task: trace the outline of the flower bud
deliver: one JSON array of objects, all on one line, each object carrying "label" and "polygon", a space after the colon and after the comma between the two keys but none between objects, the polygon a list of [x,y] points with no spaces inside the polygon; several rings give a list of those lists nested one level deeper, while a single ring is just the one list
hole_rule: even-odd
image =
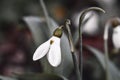
[{"label": "flower bud", "polygon": [[61,38],[63,32],[62,29],[63,26],[58,27],[55,31],[54,30],[53,36],[55,36],[59,38]]}]

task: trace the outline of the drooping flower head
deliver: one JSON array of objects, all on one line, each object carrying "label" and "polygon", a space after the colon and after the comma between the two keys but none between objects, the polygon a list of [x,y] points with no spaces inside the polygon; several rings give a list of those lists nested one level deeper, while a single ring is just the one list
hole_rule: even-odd
[{"label": "drooping flower head", "polygon": [[62,35],[62,26],[58,28],[57,28],[54,32],[52,37],[47,41],[39,46],[36,50],[33,56],[33,60],[35,61],[42,58],[43,57],[47,54],[47,58],[49,62],[53,67],[57,67],[61,62],[61,52],[60,43],[60,39]]},{"label": "drooping flower head", "polygon": [[111,20],[111,22],[113,29],[113,33],[112,37],[113,43],[116,49],[120,49],[120,19],[119,18],[115,18]]}]

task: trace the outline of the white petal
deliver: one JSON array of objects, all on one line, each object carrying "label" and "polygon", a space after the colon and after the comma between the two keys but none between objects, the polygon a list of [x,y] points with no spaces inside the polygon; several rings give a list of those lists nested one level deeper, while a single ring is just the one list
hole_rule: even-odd
[{"label": "white petal", "polygon": [[60,40],[56,39],[54,39],[55,41],[50,47],[49,53],[47,55],[49,63],[53,66],[56,67],[61,63],[61,55],[60,44]]},{"label": "white petal", "polygon": [[56,37],[57,36],[53,36],[49,39],[54,41],[54,44],[59,45],[60,45],[60,38]]},{"label": "white petal", "polygon": [[50,44],[49,39],[48,41],[40,45],[36,50],[33,56],[33,59],[34,61],[39,59],[45,56],[49,50],[50,46]]},{"label": "white petal", "polygon": [[118,27],[114,28],[113,35],[112,40],[113,38],[113,43],[116,49],[117,47],[119,50],[120,46],[120,26],[116,26]]},{"label": "white petal", "polygon": [[[95,12],[92,12],[93,11],[89,12],[88,16],[90,16],[88,18],[90,17],[90,19],[85,23],[85,25],[83,26],[83,32],[90,35],[95,35],[98,32],[98,29],[99,29],[98,23],[99,23],[99,16]],[[86,17],[87,17],[87,14]],[[90,17],[91,16],[91,17]]]}]

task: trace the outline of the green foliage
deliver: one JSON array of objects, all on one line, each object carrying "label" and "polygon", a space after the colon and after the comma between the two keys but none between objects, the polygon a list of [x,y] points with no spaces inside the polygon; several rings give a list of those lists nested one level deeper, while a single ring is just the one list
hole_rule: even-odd
[{"label": "green foliage", "polygon": [[17,80],[19,79],[8,77],[4,76],[0,76],[0,80]]},{"label": "green foliage", "polygon": [[32,74],[26,74],[20,75],[18,76],[18,80],[68,80],[64,77],[63,77],[53,74],[44,74],[46,73],[40,74],[36,74],[30,73]]},{"label": "green foliage", "polygon": [[[44,18],[32,16],[33,17],[27,16],[29,17],[24,17],[25,22],[28,24],[29,29],[30,29],[33,36],[35,42],[37,46],[44,42],[50,38],[50,36],[52,36],[54,31],[58,26],[58,25],[53,19],[49,18],[50,24],[52,26],[48,26],[47,27],[46,22]],[[50,67],[52,66],[48,64],[50,63],[48,63],[46,58],[40,60],[41,63],[44,70],[44,72],[49,73],[54,73],[62,75],[66,77],[68,77],[72,71],[73,70],[73,66],[72,57],[70,53],[70,50],[68,40],[66,35],[64,33],[61,38],[61,44],[62,62],[60,66],[56,68],[52,67]]]},{"label": "green foliage", "polygon": [[[92,47],[87,45],[86,48],[94,54],[94,57],[95,55],[97,59],[103,68],[105,70],[106,70],[105,59],[104,53],[101,52],[95,48]],[[112,80],[119,80],[120,78],[120,72],[116,66],[115,66],[113,62],[109,60],[108,62],[110,74],[109,74],[111,78],[109,79]]]}]

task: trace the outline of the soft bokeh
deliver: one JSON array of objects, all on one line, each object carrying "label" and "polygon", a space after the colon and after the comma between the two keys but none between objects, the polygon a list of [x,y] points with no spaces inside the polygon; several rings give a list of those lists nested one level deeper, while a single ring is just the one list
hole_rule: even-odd
[{"label": "soft bokeh", "polygon": [[[35,50],[38,46],[39,45],[48,39],[53,35],[48,32],[52,33],[52,32],[55,27],[48,27],[52,30],[49,30],[46,24],[45,16],[39,0],[0,0],[0,75],[3,76],[16,78],[16,75],[18,75],[30,73],[43,73],[45,69],[49,70],[48,67],[50,68],[52,67],[50,65],[46,65],[47,67],[44,67],[44,59],[42,62],[38,61],[33,62],[32,57]],[[82,10],[87,8],[90,7],[99,7],[103,8],[106,12],[106,14],[105,14],[95,11],[88,12],[85,17],[83,24],[83,45],[89,45],[99,50],[104,53],[104,44],[103,37],[104,29],[106,22],[110,19],[114,17],[120,17],[120,1],[118,0],[42,0],[44,1],[50,17],[51,22],[55,22],[59,25],[64,24],[64,23],[66,19],[70,19],[72,23],[71,28],[72,34],[76,49],[76,54],[80,55],[79,54],[79,47],[80,49],[78,38],[78,27],[79,17]],[[105,73],[104,69],[97,58],[86,47],[83,47],[83,48],[84,59],[83,80],[105,80]],[[55,73],[59,73],[62,74],[70,80],[75,80],[76,78],[75,73],[73,69],[73,65],[71,62],[71,58],[69,54],[64,54],[63,56],[67,58],[62,60],[66,63],[61,64],[63,68],[60,67],[55,69]],[[113,33],[112,28],[110,28],[109,33],[109,39],[108,43],[109,51],[109,55],[110,59],[119,70],[120,67],[120,52],[115,50],[111,38]],[[36,23],[31,29],[29,26],[24,20],[26,16],[36,16],[36,17],[41,19],[41,23],[35,22]],[[63,43],[66,43],[68,46],[67,39],[67,38],[64,33]],[[69,50],[69,47],[66,48],[66,44],[61,46],[65,49],[62,50]],[[33,32],[32,33],[33,29],[37,32],[37,31],[41,34],[35,34],[37,33]],[[43,28],[39,28],[39,27],[44,26]],[[26,78],[25,80],[30,80]],[[56,24],[52,24],[57,26],[58,27]],[[40,30],[37,30],[38,27]],[[68,53],[71,51],[67,51]],[[65,51],[62,52],[66,53]],[[29,20],[32,18],[28,19]],[[68,64],[67,62],[68,59]],[[40,75],[43,76],[45,75]],[[40,78],[43,79],[45,78]],[[25,79],[20,79],[23,80]]]}]

